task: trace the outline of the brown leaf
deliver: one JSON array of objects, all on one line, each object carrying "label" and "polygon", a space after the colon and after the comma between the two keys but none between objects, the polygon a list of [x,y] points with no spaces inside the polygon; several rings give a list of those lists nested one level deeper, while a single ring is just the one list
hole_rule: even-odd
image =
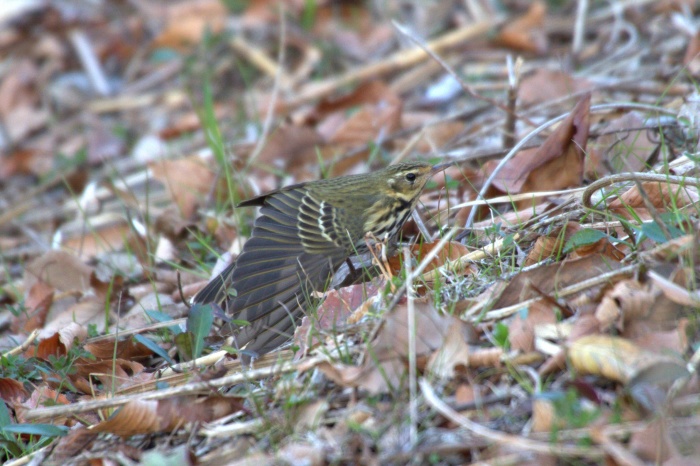
[{"label": "brown leaf", "polygon": [[557,290],[620,268],[622,264],[612,261],[601,255],[591,255],[583,258],[565,261],[540,267],[533,270],[521,273],[512,279],[494,306],[495,309],[516,304],[529,297],[527,293],[530,282],[537,284],[538,289],[545,293],[552,294]]},{"label": "brown leaf", "polygon": [[509,23],[503,27],[494,41],[500,45],[518,50],[542,54],[546,52],[548,47],[546,33],[544,26],[546,15],[546,4],[538,0],[531,3],[527,12],[522,16]]},{"label": "brown leaf", "polygon": [[105,321],[104,317],[105,309],[104,299],[93,295],[84,297],[80,301],[69,304],[63,309],[59,311],[55,307],[48,317],[42,333],[47,334],[51,332],[60,332],[66,328],[80,327],[82,332],[86,332],[87,327],[91,324],[95,325],[99,331],[104,330]]},{"label": "brown leaf", "polygon": [[521,82],[518,95],[521,105],[527,107],[583,92],[593,88],[593,84],[584,78],[574,78],[569,74],[562,71],[538,67],[534,72],[525,76]]},{"label": "brown leaf", "polygon": [[560,228],[553,229],[545,235],[538,237],[528,254],[524,262],[524,266],[532,265],[550,257],[556,254],[560,254],[571,237],[577,232],[581,230],[581,225],[577,222],[570,221]]},{"label": "brown leaf", "polygon": [[149,167],[156,179],[165,185],[172,199],[178,206],[183,218],[188,219],[192,217],[201,201],[212,189],[215,179],[215,175],[207,165],[198,156],[192,156],[176,160],[162,160],[150,163]]},{"label": "brown leaf", "polygon": [[149,357],[153,354],[149,349],[140,343],[130,338],[125,339],[115,342],[113,338],[85,344],[84,349],[99,359],[108,359],[115,357],[129,360],[138,359],[143,359]]},{"label": "brown leaf", "polygon": [[646,319],[654,307],[653,305],[659,293],[658,290],[652,290],[650,286],[641,284],[636,280],[625,280],[618,283],[604,296],[595,312],[595,316],[600,323],[600,327],[601,331],[608,331],[613,325],[619,330],[624,329],[625,324],[633,320],[642,319]]},{"label": "brown leaf", "polygon": [[377,56],[382,49],[387,50],[394,37],[394,32],[390,25],[378,23],[374,20],[374,16],[368,8],[359,8],[351,3],[344,3],[336,4],[330,2],[318,6],[313,31],[339,47],[339,52],[358,60],[366,60],[373,56]]},{"label": "brown leaf", "polygon": [[[452,241],[444,246],[425,268],[424,273],[444,265],[450,261],[456,260],[470,252],[466,246],[458,242]],[[414,243],[410,246],[412,258],[414,256],[419,263],[423,258],[432,251],[439,242],[439,241],[431,243]],[[387,259],[391,271],[395,275],[399,275],[403,267],[403,254],[398,254]]]},{"label": "brown leaf", "polygon": [[[642,182],[641,187],[651,205],[659,212],[674,211],[680,208],[697,203],[700,199],[696,188],[690,188],[679,185],[670,185],[666,183],[652,182]],[[635,185],[628,190],[618,198],[609,203],[608,209],[612,212],[626,219],[633,220],[637,217],[643,220],[649,220],[653,218],[637,185]],[[634,210],[633,214],[629,209]]]},{"label": "brown leaf", "polygon": [[[125,239],[132,230],[128,220],[120,215],[104,215],[89,219],[81,219],[77,222],[62,227],[63,238],[61,242],[62,248],[74,254],[82,260],[92,260],[98,255],[123,249]],[[90,224],[87,229],[85,223]]]},{"label": "brown leaf", "polygon": [[526,316],[524,319],[521,313],[516,314],[510,322],[508,326],[509,330],[509,339],[512,349],[524,352],[530,352],[535,350],[535,328],[539,325],[556,323],[557,319],[554,311],[548,303],[537,301],[528,307]]},{"label": "brown leaf", "polygon": [[49,335],[40,340],[37,346],[36,352],[36,356],[41,359],[48,360],[49,356],[61,356],[66,355],[69,350],[87,338],[87,332],[86,328],[75,322],[70,322],[50,334],[45,328],[43,333]]},{"label": "brown leaf", "polygon": [[[339,385],[358,387],[365,389],[374,394],[396,389],[405,375],[409,352],[408,339],[408,321],[407,304],[398,306],[388,315],[375,340],[369,344],[369,356],[362,367],[354,367],[326,364],[318,368]],[[467,366],[467,350],[463,344],[469,339],[469,328],[460,320],[450,316],[442,316],[435,309],[432,304],[424,301],[415,301],[416,355],[419,369],[425,367],[428,360],[433,368],[441,375],[451,374],[457,366]]]},{"label": "brown leaf", "polygon": [[268,138],[264,147],[256,160],[263,164],[274,166],[287,172],[291,169],[296,170],[302,166],[318,164],[318,149],[326,144],[326,139],[313,128],[308,126],[286,124],[275,129]]},{"label": "brown leaf", "polygon": [[141,434],[170,432],[194,423],[210,422],[242,409],[242,399],[234,397],[211,396],[204,398],[200,398],[193,396],[181,396],[162,400],[133,400],[124,405],[108,419],[92,427],[91,432],[106,432],[125,437]]},{"label": "brown leaf", "polygon": [[82,378],[85,385],[91,386],[90,391],[86,391],[87,394],[98,392],[96,388],[89,383],[94,377],[101,382],[104,391],[111,392],[126,387],[130,386],[137,382],[137,377],[145,370],[144,366],[134,361],[126,360],[118,358],[114,359],[105,359],[96,361],[80,358],[74,362],[75,372],[71,374],[71,378],[75,385],[80,385],[76,382]]},{"label": "brown leaf", "polygon": [[579,339],[572,343],[567,352],[571,364],[576,371],[586,374],[591,374],[601,376],[617,382],[627,383],[647,369],[664,365],[669,365],[677,368],[680,375],[684,370],[683,361],[668,357],[655,352],[644,350],[625,339],[604,335],[590,335]]},{"label": "brown leaf", "polygon": [[36,329],[40,329],[44,326],[47,315],[53,302],[55,290],[54,288],[41,281],[37,281],[32,285],[27,294],[25,301],[25,305],[26,311],[17,316],[13,319],[11,328],[14,333],[24,332],[28,333]]},{"label": "brown leaf", "polygon": [[[71,403],[66,396],[44,385],[35,388],[28,400],[24,401],[21,406],[16,406],[17,422],[23,424],[26,420],[24,414],[28,411],[41,407],[50,406],[54,406],[58,404],[67,405]],[[55,425],[59,425],[66,420],[64,419],[52,419],[52,423]]]},{"label": "brown leaf", "polygon": [[431,354],[427,362],[426,371],[440,378],[446,379],[450,379],[454,377],[457,369],[464,371],[470,366],[470,351],[462,323],[458,321],[454,321],[448,328],[443,343],[439,349]]},{"label": "brown leaf", "polygon": [[634,432],[630,440],[629,447],[630,451],[638,457],[641,461],[652,462],[659,464],[668,464],[665,462],[673,456],[680,457],[680,453],[677,450],[669,434],[669,426],[666,420],[662,419],[653,419],[643,430]]},{"label": "brown leaf", "polygon": [[0,400],[8,403],[15,401],[24,401],[28,397],[28,393],[21,382],[10,378],[2,377],[0,380]]},{"label": "brown leaf", "polygon": [[56,250],[51,250],[34,260],[26,267],[24,280],[26,288],[30,289],[36,282],[40,280],[59,291],[70,292],[87,292],[90,288],[90,279],[93,269],[85,264],[79,259],[72,254],[64,251]]},{"label": "brown leaf", "polygon": [[596,179],[613,173],[626,172],[635,172],[643,169],[646,163],[656,146],[649,138],[648,130],[644,128],[646,118],[637,112],[624,113],[621,117],[614,119],[605,125],[605,134],[591,141],[588,148],[588,156],[585,162],[585,173],[587,179]]},{"label": "brown leaf", "polygon": [[72,429],[66,436],[59,439],[57,445],[52,449],[51,460],[65,460],[72,459],[80,453],[84,451],[89,451],[93,442],[99,434],[91,432],[88,428],[82,426],[75,429]]},{"label": "brown leaf", "polygon": [[[581,98],[569,115],[545,141],[540,147],[534,150],[520,151],[501,171],[494,182],[494,186],[506,193],[515,193],[541,191],[552,191],[581,185],[583,171],[584,153],[588,137],[589,124],[590,93]],[[520,209],[532,205],[532,201],[525,200],[518,203]]]},{"label": "brown leaf", "polygon": [[215,34],[222,31],[227,17],[227,11],[224,4],[216,0],[197,0],[188,2],[167,5],[165,12],[166,24],[163,30],[154,40],[154,47],[167,47],[182,50],[201,41],[207,31]]}]

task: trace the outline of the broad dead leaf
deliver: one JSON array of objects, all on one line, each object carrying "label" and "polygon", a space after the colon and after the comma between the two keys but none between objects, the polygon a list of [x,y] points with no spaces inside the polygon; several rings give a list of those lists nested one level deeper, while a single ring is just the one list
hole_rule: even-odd
[{"label": "broad dead leaf", "polygon": [[64,251],[56,250],[50,250],[27,265],[24,278],[25,289],[29,289],[39,280],[54,288],[59,291],[68,292],[85,292],[90,289],[91,278],[93,271],[91,267],[85,264],[73,254]]},{"label": "broad dead leaf", "polygon": [[132,229],[127,220],[121,215],[102,215],[78,221],[65,225],[61,230],[63,239],[60,245],[66,250],[84,260],[90,260],[101,254],[121,250]]},{"label": "broad dead leaf", "polygon": [[7,377],[2,377],[0,380],[0,399],[8,404],[15,401],[24,401],[28,397],[28,393],[21,382]]},{"label": "broad dead leaf", "polygon": [[542,1],[537,0],[531,3],[527,13],[504,26],[494,40],[497,44],[505,46],[516,50],[541,54],[546,53],[548,46],[548,42],[546,32],[544,27],[546,18],[547,11],[546,4]]},{"label": "broad dead leaf", "polygon": [[[519,274],[510,281],[501,296],[494,305],[494,309],[514,305],[533,296],[528,290],[530,283],[536,284],[538,289],[545,293],[556,293],[557,290],[620,268],[621,264],[600,255],[594,254],[579,259],[567,260],[554,264],[544,266]],[[590,288],[588,293],[593,293]]]},{"label": "broad dead leaf", "polygon": [[645,319],[653,309],[653,304],[660,292],[650,289],[652,287],[643,285],[636,280],[626,280],[616,284],[611,291],[604,296],[595,312],[595,316],[600,323],[600,327],[603,332],[608,331],[613,325],[619,330],[624,329],[625,323],[635,319]]},{"label": "broad dead leaf", "polygon": [[644,350],[626,339],[604,335],[591,335],[580,338],[571,344],[567,352],[570,363],[575,370],[582,373],[600,376],[625,384],[649,369],[668,366],[675,368],[676,377],[685,373],[683,360],[678,360],[655,352]]},{"label": "broad dead leaf", "polygon": [[154,178],[161,182],[167,189],[172,199],[177,205],[183,218],[188,219],[192,217],[196,209],[201,203],[205,195],[211,192],[214,185],[215,175],[207,164],[197,156],[192,156],[176,160],[162,160],[150,163],[149,167],[153,174]]},{"label": "broad dead leaf", "polygon": [[108,339],[104,339],[94,342],[85,344],[84,349],[98,359],[109,359],[113,357],[121,358],[126,360],[143,359],[150,357],[153,353],[143,345],[133,339],[129,338],[116,341],[112,338]]},{"label": "broad dead leaf", "polygon": [[176,3],[171,5],[167,4],[164,12],[166,23],[164,28],[154,41],[154,45],[158,47],[168,47],[176,49],[185,49],[190,46],[199,43],[207,32],[218,33],[224,28],[227,11],[224,4],[216,0],[198,0],[192,2]]},{"label": "broad dead leaf", "polygon": [[[545,141],[539,148],[522,151],[509,161],[494,180],[494,186],[505,193],[514,193],[544,191],[553,191],[573,187],[580,186],[583,175],[583,166],[590,123],[589,119],[590,93],[581,98],[569,115]],[[517,203],[520,208],[526,208],[532,205],[532,201],[524,200]]]},{"label": "broad dead leaf", "polygon": [[242,402],[241,398],[214,396],[200,398],[193,396],[182,396],[159,400],[133,400],[124,405],[108,419],[90,428],[91,432],[101,432],[110,433],[124,437],[142,434],[169,432],[195,423],[210,422],[242,409]]},{"label": "broad dead leaf", "polygon": [[519,91],[519,99],[522,105],[526,107],[561,98],[567,96],[572,96],[578,93],[593,89],[593,83],[586,79],[581,77],[574,77],[564,71],[547,69],[538,67],[535,71],[523,77]]},{"label": "broad dead leaf", "polygon": [[45,330],[41,333],[48,335],[41,340],[37,348],[36,356],[42,359],[48,360],[49,356],[64,356],[74,345],[79,344],[87,338],[87,329],[75,322],[69,322],[53,333],[50,333]]}]

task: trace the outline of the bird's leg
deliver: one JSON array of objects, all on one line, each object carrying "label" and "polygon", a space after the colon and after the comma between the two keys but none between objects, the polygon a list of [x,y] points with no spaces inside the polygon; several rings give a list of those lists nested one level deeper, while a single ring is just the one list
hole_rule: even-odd
[{"label": "bird's leg", "polygon": [[353,275],[353,277],[356,273],[356,270],[349,256],[346,260],[345,260],[348,266],[349,270],[349,275]]},{"label": "bird's leg", "polygon": [[375,263],[390,285],[393,293],[395,291],[395,287],[393,284],[392,279],[393,275],[386,256],[386,247],[385,243],[378,239],[369,231],[365,236],[365,240],[369,251],[373,258]]}]

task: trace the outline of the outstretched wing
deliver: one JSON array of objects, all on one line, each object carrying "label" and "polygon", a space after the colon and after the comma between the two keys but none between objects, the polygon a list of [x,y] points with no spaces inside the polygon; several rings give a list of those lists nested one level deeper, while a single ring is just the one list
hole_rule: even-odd
[{"label": "outstretched wing", "polygon": [[261,199],[263,203],[259,216],[255,222],[251,238],[246,243],[235,264],[229,267],[202,290],[195,298],[195,302],[205,303],[215,301],[224,303],[223,308],[236,319],[247,321],[251,324],[238,329],[237,344],[242,346],[248,343],[247,349],[264,354],[291,338],[294,328],[307,308],[314,300],[314,291],[324,291],[328,286],[331,276],[347,257],[346,246],[349,240],[337,227],[339,212],[332,206],[316,199],[306,189],[293,189],[276,192]]}]

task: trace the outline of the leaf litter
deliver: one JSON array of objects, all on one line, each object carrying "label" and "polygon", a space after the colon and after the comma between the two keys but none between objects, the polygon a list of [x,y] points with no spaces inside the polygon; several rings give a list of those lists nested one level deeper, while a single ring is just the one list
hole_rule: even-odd
[{"label": "leaf litter", "polygon": [[[177,459],[185,464],[243,464],[251,461],[317,464],[491,463],[696,464],[698,452],[698,236],[698,4],[690,1],[599,3],[577,10],[576,3],[440,2],[407,8],[401,3],[263,1],[237,6],[206,0],[157,5],[146,2],[90,5],[79,11],[62,2],[40,8],[28,0],[0,6],[0,152],[0,375],[2,459],[8,465],[26,461],[75,464]],[[381,251],[354,260],[377,277],[359,285],[349,270],[336,280],[319,309],[311,309],[289,345],[244,367],[228,339],[188,318],[188,300],[209,280],[214,262],[234,260],[247,236],[255,213],[234,207],[241,200],[290,183],[357,173],[414,157],[458,163],[430,183],[412,220],[404,228],[399,253],[385,261]]]}]

